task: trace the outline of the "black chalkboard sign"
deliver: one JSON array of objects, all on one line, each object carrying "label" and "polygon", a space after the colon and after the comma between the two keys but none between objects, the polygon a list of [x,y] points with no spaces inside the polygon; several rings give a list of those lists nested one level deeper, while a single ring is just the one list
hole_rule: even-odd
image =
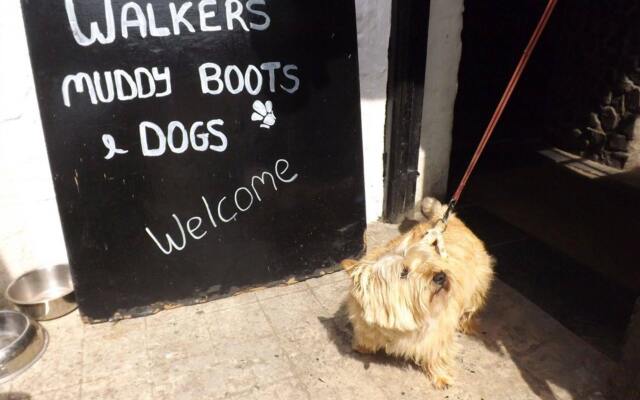
[{"label": "black chalkboard sign", "polygon": [[130,0],[21,0],[44,131],[65,239],[81,312],[89,322],[146,314],[165,306],[197,302],[233,293],[241,288],[306,275],[363,251],[364,195],[354,0],[326,0],[315,2],[296,0]]}]

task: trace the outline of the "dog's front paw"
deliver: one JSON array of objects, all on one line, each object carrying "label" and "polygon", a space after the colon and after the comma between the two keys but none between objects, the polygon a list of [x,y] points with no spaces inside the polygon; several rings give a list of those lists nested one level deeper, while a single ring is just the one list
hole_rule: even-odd
[{"label": "dog's front paw", "polygon": [[453,384],[453,380],[451,377],[447,376],[435,376],[433,377],[432,378],[432,382],[435,388],[439,390],[443,390],[448,388]]},{"label": "dog's front paw", "polygon": [[423,365],[423,369],[426,375],[430,380],[434,387],[439,390],[443,390],[449,388],[453,383],[453,377],[450,367],[444,364],[439,363],[439,365]]}]

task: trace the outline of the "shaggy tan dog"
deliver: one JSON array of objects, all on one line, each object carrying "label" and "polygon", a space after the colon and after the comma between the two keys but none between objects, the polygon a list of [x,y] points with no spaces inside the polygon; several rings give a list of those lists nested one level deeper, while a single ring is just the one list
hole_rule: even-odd
[{"label": "shaggy tan dog", "polygon": [[452,383],[452,371],[457,349],[454,339],[456,330],[471,332],[472,318],[483,304],[493,276],[493,260],[487,252],[483,243],[454,215],[450,216],[447,229],[444,233],[447,255],[443,257],[432,243],[425,239],[425,234],[436,225],[446,209],[436,200],[428,198],[422,201],[422,211],[426,219],[415,226],[412,230],[381,248],[372,251],[359,260],[345,260],[342,264],[352,278],[352,286],[347,302],[350,319],[354,329],[353,348],[358,352],[371,353],[383,350],[388,354],[411,360],[422,368],[437,388],[444,388]]}]

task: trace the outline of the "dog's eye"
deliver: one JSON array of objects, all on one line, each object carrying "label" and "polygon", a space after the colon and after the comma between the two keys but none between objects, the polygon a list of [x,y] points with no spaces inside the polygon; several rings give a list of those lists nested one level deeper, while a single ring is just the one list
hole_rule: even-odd
[{"label": "dog's eye", "polygon": [[404,279],[408,276],[409,271],[408,267],[405,266],[402,271],[400,276],[403,280]]},{"label": "dog's eye", "polygon": [[447,278],[446,274],[443,272],[439,272],[435,274],[432,281],[438,285],[443,285],[445,282]]}]

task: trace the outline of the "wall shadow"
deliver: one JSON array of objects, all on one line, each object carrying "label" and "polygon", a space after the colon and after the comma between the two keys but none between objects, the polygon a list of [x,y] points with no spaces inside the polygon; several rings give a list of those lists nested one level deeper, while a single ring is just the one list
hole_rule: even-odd
[{"label": "wall shadow", "polygon": [[556,320],[539,310],[534,310],[530,303],[505,285],[501,284],[492,291],[478,324],[478,333],[470,338],[474,341],[481,343],[490,351],[509,358],[513,362],[522,378],[533,392],[543,400],[559,400],[558,389],[568,392],[573,399],[604,399],[605,393],[609,391],[608,379],[614,365],[610,360],[564,330]]},{"label": "wall shadow", "polygon": [[0,400],[31,400],[32,398],[31,394],[20,392],[8,392],[6,393],[0,393]]},{"label": "wall shadow", "polygon": [[369,369],[371,363],[392,366],[399,368],[408,368],[419,370],[421,369],[414,364],[397,358],[390,357],[382,352],[374,354],[364,354],[354,351],[351,346],[352,337],[353,337],[351,324],[348,317],[348,313],[346,303],[343,303],[333,317],[318,317],[318,319],[326,330],[330,339],[335,345],[342,356],[349,357],[363,363],[364,369]]}]

